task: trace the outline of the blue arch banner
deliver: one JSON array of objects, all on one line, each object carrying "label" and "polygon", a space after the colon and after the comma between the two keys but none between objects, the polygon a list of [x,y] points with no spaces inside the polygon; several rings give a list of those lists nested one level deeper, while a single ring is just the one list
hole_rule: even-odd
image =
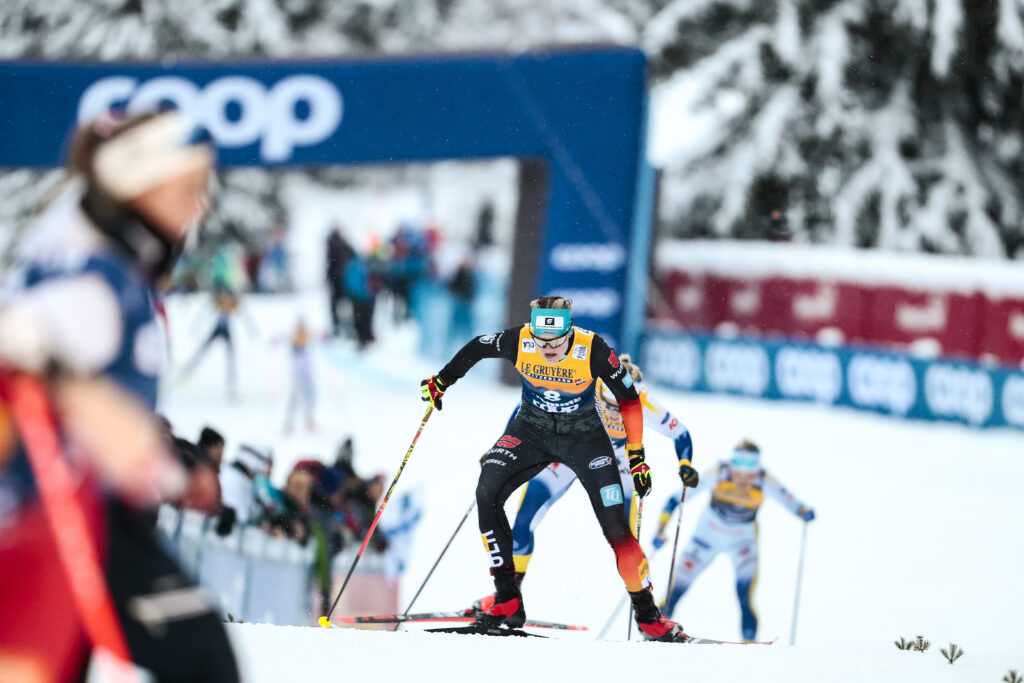
[{"label": "blue arch banner", "polygon": [[0,136],[0,167],[47,167],[61,164],[66,137],[73,124],[112,107],[141,110],[168,103],[183,110],[212,131],[221,166],[301,166],[483,158],[509,156],[546,161],[548,185],[531,277],[518,283],[521,301],[542,293],[566,293],[576,299],[575,321],[617,342],[638,335],[639,329],[623,330],[624,322],[643,319],[623,312],[630,306],[643,308],[643,301],[627,301],[627,282],[646,282],[646,255],[631,254],[636,218],[649,212],[650,191],[639,192],[644,147],[645,59],[641,51],[629,48],[599,47],[538,53],[293,61],[66,63],[0,62],[0,119],[7,134]]}]

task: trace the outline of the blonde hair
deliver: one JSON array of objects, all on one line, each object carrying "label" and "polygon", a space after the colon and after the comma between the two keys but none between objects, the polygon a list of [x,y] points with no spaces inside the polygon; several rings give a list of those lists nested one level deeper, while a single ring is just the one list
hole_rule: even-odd
[{"label": "blonde hair", "polygon": [[736,445],[735,450],[740,450],[751,451],[760,453],[759,447],[752,441],[748,439],[744,439]]},{"label": "blonde hair", "polygon": [[621,354],[619,357],[620,361],[630,374],[633,380],[638,382],[643,380],[643,374],[639,367],[631,361],[631,358],[629,354]]},{"label": "blonde hair", "polygon": [[530,306],[533,309],[571,309],[572,304],[572,300],[556,295],[545,295],[531,301]]}]

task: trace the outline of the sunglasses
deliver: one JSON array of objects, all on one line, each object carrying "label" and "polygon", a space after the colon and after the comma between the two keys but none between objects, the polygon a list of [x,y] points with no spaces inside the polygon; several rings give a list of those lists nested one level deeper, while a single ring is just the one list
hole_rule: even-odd
[{"label": "sunglasses", "polygon": [[534,336],[534,341],[539,348],[559,347],[568,337],[570,333],[567,333],[559,337],[549,340],[543,340]]}]

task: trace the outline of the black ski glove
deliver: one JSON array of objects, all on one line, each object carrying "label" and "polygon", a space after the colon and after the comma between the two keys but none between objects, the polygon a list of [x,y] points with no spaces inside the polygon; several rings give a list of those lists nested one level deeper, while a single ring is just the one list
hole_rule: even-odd
[{"label": "black ski glove", "polygon": [[679,474],[685,488],[686,487],[695,488],[699,483],[699,474],[692,466],[688,459],[679,460]]}]

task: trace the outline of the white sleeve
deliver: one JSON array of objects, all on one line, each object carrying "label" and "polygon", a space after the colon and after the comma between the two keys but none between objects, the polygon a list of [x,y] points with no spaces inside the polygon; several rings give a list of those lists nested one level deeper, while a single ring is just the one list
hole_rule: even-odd
[{"label": "white sleeve", "polygon": [[763,492],[766,498],[774,499],[795,515],[803,508],[807,506],[781,485],[781,483],[771,475],[766,472],[764,476],[763,485]]},{"label": "white sleeve", "polygon": [[673,439],[682,434],[688,431],[681,421],[665,409],[652,402],[648,396],[644,393],[642,400],[645,422],[645,426],[650,427],[661,434]]},{"label": "white sleeve", "polygon": [[667,410],[652,402],[647,391],[643,390],[640,395],[644,418],[645,427],[649,427],[655,431],[673,440],[675,450],[677,458],[692,460],[692,439],[687,427],[676,417]]},{"label": "white sleeve", "polygon": [[49,281],[23,291],[8,299],[5,306],[0,309],[0,359],[16,367],[33,372],[41,371],[51,360],[77,374],[90,374],[98,372],[111,363],[120,349],[123,325],[116,293],[99,275],[87,274],[80,276]]}]

